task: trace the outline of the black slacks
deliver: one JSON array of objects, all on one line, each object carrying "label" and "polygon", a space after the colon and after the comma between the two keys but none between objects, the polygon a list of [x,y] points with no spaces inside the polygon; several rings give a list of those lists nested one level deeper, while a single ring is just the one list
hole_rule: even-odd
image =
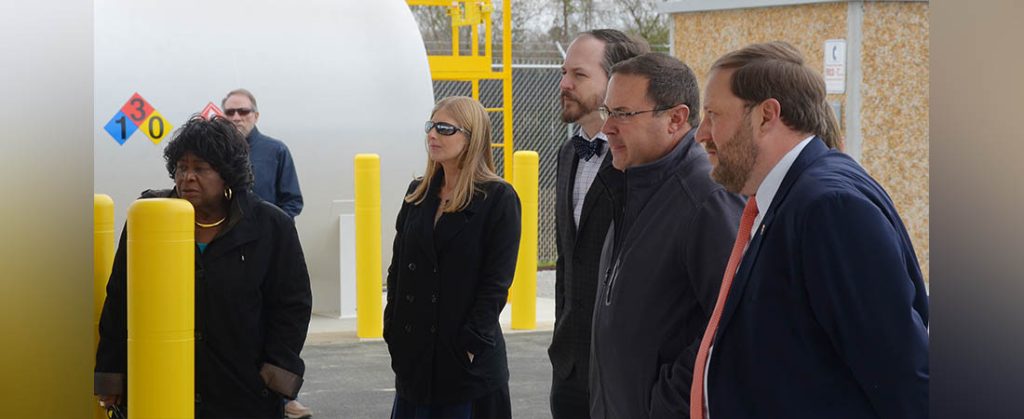
[{"label": "black slacks", "polygon": [[590,415],[588,376],[586,372],[581,374],[578,368],[574,368],[567,378],[563,379],[553,374],[550,398],[551,413],[553,419],[589,419]]}]

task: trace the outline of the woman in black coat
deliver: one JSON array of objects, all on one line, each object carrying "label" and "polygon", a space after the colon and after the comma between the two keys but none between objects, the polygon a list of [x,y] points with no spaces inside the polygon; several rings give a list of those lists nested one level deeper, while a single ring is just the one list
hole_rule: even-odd
[{"label": "woman in black coat", "polygon": [[[187,199],[195,208],[195,360],[196,418],[283,418],[282,396],[294,399],[302,383],[304,364],[299,355],[304,343],[311,312],[311,295],[307,268],[292,218],[273,205],[262,200],[249,191],[252,180],[247,144],[237,129],[224,119],[206,120],[195,116],[178,130],[164,151],[168,173],[174,181],[175,189],[145,192],[141,198],[168,197]],[[127,372],[126,277],[126,230],[121,237],[108,285],[100,325],[95,374],[95,392],[106,405],[123,405]]]},{"label": "woman in black coat", "polygon": [[509,418],[511,414],[505,346],[498,318],[505,304],[514,273],[520,236],[520,203],[512,187],[495,174],[491,150],[491,127],[488,115],[479,102],[467,97],[450,97],[439,101],[425,127],[428,159],[424,176],[412,182],[398,216],[393,258],[387,276],[387,304],[384,314],[384,336],[391,354],[397,393],[392,413],[392,418]]}]

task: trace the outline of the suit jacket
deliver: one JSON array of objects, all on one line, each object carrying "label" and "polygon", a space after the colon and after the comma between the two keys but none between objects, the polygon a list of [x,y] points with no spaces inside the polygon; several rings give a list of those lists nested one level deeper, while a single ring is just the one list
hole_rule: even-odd
[{"label": "suit jacket", "polygon": [[[603,181],[596,178],[585,196],[578,229],[574,219],[573,194],[579,160],[575,152],[572,141],[568,139],[559,149],[557,163],[556,200],[556,245],[559,253],[556,262],[556,316],[552,339],[548,352],[555,376],[565,379],[575,370],[584,375],[583,384],[589,369],[590,345],[593,310],[599,275],[598,262],[604,240],[613,216],[613,202]],[[600,171],[615,170],[611,165],[612,153],[608,151],[601,163]],[[587,391],[586,385],[581,385],[579,391]]]},{"label": "suit jacket", "polygon": [[[461,211],[443,214],[435,227],[434,218],[440,202],[437,193],[443,180],[443,173],[434,178],[425,200],[419,204],[403,203],[398,216],[392,261],[388,269],[387,284],[387,303],[384,314],[384,338],[387,342],[396,378],[396,391],[400,397],[417,404],[448,404],[473,400],[490,393],[507,383],[509,377],[504,342],[498,318],[507,300],[508,289],[513,280],[520,238],[521,213],[519,199],[509,184],[499,181],[483,183],[468,207]],[[410,193],[421,180],[414,180],[409,189]],[[466,351],[475,355],[471,363]]]},{"label": "suit jacket", "polygon": [[755,234],[736,273],[717,333],[707,375],[709,413],[712,418],[928,418],[928,297],[911,241],[888,195],[851,157],[826,147],[817,137],[808,144],[791,166]]}]

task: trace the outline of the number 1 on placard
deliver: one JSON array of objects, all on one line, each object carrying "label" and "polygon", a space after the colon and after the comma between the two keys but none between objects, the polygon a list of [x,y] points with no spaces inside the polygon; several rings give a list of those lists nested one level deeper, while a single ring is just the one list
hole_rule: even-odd
[{"label": "number 1 on placard", "polygon": [[116,120],[115,122],[119,123],[121,127],[121,140],[125,140],[127,136],[126,127],[126,118],[127,117],[123,116],[122,117]]}]

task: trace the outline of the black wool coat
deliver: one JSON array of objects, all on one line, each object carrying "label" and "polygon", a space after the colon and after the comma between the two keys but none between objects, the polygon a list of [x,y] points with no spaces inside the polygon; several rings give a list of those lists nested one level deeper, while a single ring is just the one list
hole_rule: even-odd
[{"label": "black wool coat", "polygon": [[[497,180],[480,184],[469,206],[461,211],[444,214],[434,226],[434,217],[440,204],[438,193],[444,177],[439,172],[431,184],[426,200],[418,204],[404,202],[398,215],[393,254],[387,277],[387,303],[384,314],[384,337],[387,342],[396,378],[396,390],[400,397],[417,404],[448,404],[470,401],[491,393],[507,382],[509,377],[504,339],[498,321],[499,315],[505,305],[514,274],[520,238],[521,212],[519,200],[511,185]],[[422,181],[418,178],[409,187],[410,192]],[[466,351],[475,355],[471,363]]]},{"label": "black wool coat", "polygon": [[[587,394],[592,320],[600,273],[598,264],[605,239],[612,221],[615,204],[611,197],[614,190],[621,190],[621,176],[597,176],[585,194],[579,225],[575,221],[573,210],[573,196],[579,159],[576,155],[572,140],[567,140],[558,152],[556,196],[556,241],[558,250],[555,287],[556,301],[556,312],[554,328],[548,352],[555,377],[566,380],[575,370],[579,379],[574,379],[569,385],[579,384],[575,390],[580,394]],[[612,154],[607,152],[600,168],[601,172],[618,170],[611,166]]]},{"label": "black wool coat", "polygon": [[[246,191],[236,191],[232,200],[228,227],[210,242],[204,253],[195,254],[195,383],[196,418],[282,418],[282,395],[294,397],[300,388],[305,367],[300,355],[306,337],[311,311],[311,295],[308,272],[292,218],[275,206]],[[127,231],[123,231],[116,254],[99,327],[100,337],[96,360],[95,391],[99,394],[124,394],[127,363],[126,283],[127,279]],[[142,198],[175,196],[173,190],[145,191]]]}]

